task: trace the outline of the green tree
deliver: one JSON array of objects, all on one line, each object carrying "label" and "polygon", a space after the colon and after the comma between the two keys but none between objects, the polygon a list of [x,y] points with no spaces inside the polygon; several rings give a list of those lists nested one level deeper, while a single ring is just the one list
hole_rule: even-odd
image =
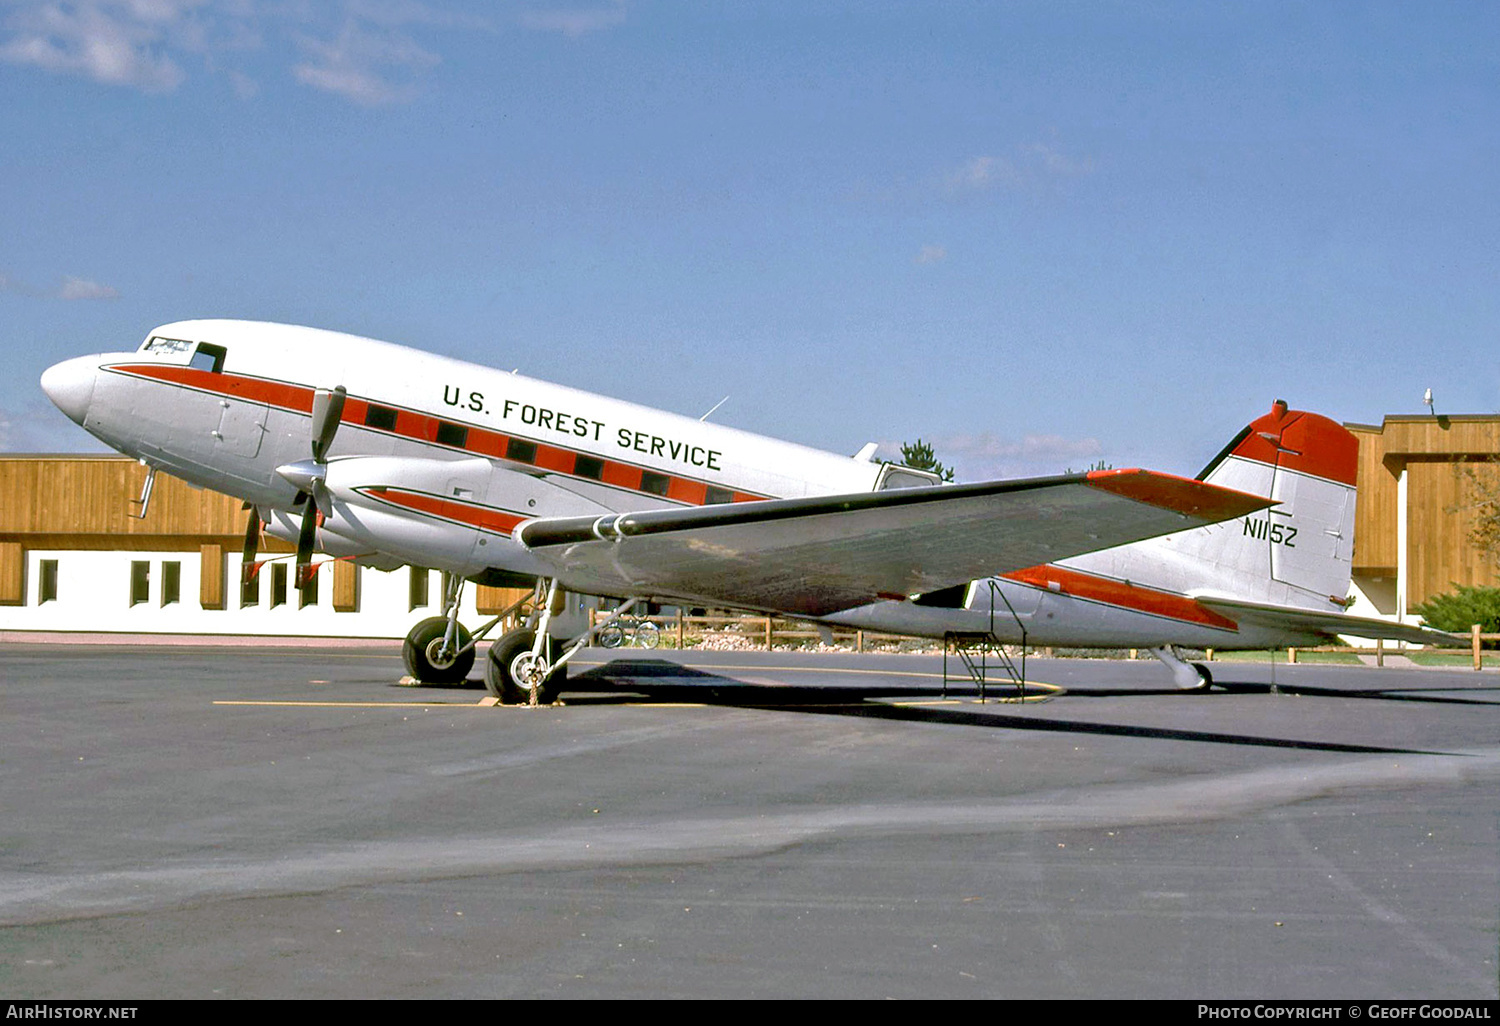
[{"label": "green tree", "polygon": [[901,447],[902,458],[901,464],[908,467],[938,474],[943,481],[953,481],[954,471],[937,460],[931,445],[919,438],[913,443],[903,443]]}]

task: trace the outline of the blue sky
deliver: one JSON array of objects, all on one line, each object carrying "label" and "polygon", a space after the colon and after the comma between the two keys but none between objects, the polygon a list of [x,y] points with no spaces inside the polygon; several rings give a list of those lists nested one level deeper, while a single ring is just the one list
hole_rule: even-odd
[{"label": "blue sky", "polygon": [[1045,473],[1102,461],[1191,474],[1275,398],[1354,422],[1419,411],[1427,387],[1440,413],[1500,412],[1500,7],[1492,3],[820,2],[781,3],[200,0],[0,1],[0,448],[17,451],[87,450],[91,440],[46,402],[35,382],[46,365],[72,355],[135,346],[155,324],[188,317],[231,316],[311,324],[401,342],[696,416],[728,394],[717,421],[839,451],[924,437],[967,478]]}]

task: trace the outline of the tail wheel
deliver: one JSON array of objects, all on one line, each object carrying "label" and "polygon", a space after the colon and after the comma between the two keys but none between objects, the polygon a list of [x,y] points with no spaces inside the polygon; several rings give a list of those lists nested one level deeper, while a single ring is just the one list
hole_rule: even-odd
[{"label": "tail wheel", "polygon": [[1192,663],[1192,667],[1197,672],[1200,682],[1195,690],[1209,690],[1213,684],[1213,678],[1211,673],[1207,667],[1202,663]]},{"label": "tail wheel", "polygon": [[[521,661],[529,657],[535,642],[535,632],[529,629],[519,629],[505,634],[490,647],[485,667],[485,684],[489,693],[505,704],[529,704],[531,693],[529,687],[522,686],[517,680],[516,671]],[[538,689],[537,701],[540,706],[554,703],[566,678],[566,667],[559,667],[550,673]]]},{"label": "tail wheel", "polygon": [[408,673],[414,678],[425,683],[446,684],[466,681],[475,659],[474,649],[470,647],[471,635],[462,625],[456,625],[455,650],[468,649],[455,656],[443,645],[449,621],[443,617],[434,617],[420,621],[408,634],[403,644],[402,655]]}]

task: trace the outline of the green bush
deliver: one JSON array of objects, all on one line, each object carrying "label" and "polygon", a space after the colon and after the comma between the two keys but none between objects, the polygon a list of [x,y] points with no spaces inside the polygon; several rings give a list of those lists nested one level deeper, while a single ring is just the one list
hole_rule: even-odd
[{"label": "green bush", "polygon": [[1482,633],[1500,632],[1500,588],[1489,588],[1470,586],[1458,586],[1455,591],[1435,596],[1424,603],[1412,607],[1412,611],[1420,615],[1428,625],[1444,631],[1466,633],[1474,623],[1480,624]]}]

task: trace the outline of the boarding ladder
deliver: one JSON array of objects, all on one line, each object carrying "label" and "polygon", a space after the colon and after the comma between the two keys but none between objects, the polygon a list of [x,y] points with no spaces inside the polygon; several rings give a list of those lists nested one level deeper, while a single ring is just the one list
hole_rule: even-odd
[{"label": "boarding ladder", "polygon": [[[977,687],[981,703],[986,700],[988,679],[991,666],[1004,673],[1016,690],[1018,698],[1025,699],[1025,665],[1027,645],[1027,628],[994,580],[988,578],[989,626],[987,631],[946,631],[943,638],[943,696],[947,697],[950,679],[949,664],[950,650],[957,655],[969,680]],[[1008,653],[994,632],[997,596],[1005,608],[998,613],[1010,616],[1020,630],[1021,640],[1019,663]]]}]

